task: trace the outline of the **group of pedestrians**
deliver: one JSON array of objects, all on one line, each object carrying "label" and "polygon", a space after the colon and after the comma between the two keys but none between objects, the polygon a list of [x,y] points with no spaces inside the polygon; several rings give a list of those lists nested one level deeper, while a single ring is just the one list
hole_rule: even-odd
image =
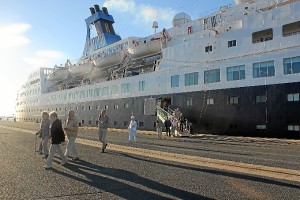
[{"label": "group of pedestrians", "polygon": [[[75,117],[75,114],[73,110],[68,111],[68,117],[64,123],[64,124],[61,123],[56,112],[42,112],[42,120],[40,130],[35,134],[41,138],[41,141],[39,147],[39,154],[43,154],[46,161],[45,169],[48,169],[52,167],[52,163],[55,152],[57,151],[60,157],[62,162],[61,164],[64,165],[67,163],[67,159],[69,156],[71,151],[73,151],[73,161],[78,161],[79,159],[78,153],[77,149],[75,145],[75,141],[78,133],[78,125],[79,127],[78,121]],[[65,135],[67,136],[68,140],[67,146],[64,154],[61,147],[61,143],[65,141]],[[50,142],[50,148],[48,151],[48,142]]]},{"label": "group of pedestrians", "polygon": [[[77,119],[73,110],[68,111],[68,116],[64,123],[62,124],[55,111],[49,113],[45,111],[42,114],[42,119],[40,129],[36,134],[36,136],[40,136],[41,140],[38,150],[39,154],[43,155],[46,160],[46,164],[44,167],[46,170],[52,168],[52,164],[54,155],[57,150],[61,160],[61,165],[67,165],[68,159],[72,151],[73,155],[72,161],[79,161],[79,157],[77,147],[76,149],[75,141],[77,137],[79,127],[79,123]],[[106,110],[101,110],[98,120],[98,132],[99,140],[101,144],[101,152],[104,153],[106,148],[108,144],[106,141],[107,130],[109,126],[109,118],[107,114]],[[137,123],[134,116],[131,116],[131,120],[128,127],[129,131],[129,141],[130,143],[133,139],[135,143],[137,140]],[[64,154],[61,145],[61,143],[65,142],[65,135],[68,141]],[[48,149],[48,143],[50,143],[50,149]]]}]

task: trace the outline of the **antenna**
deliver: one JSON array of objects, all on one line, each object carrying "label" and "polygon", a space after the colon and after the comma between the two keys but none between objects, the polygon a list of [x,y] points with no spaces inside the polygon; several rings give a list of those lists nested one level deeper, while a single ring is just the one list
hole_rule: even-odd
[{"label": "antenna", "polygon": [[154,33],[156,33],[156,29],[158,28],[158,22],[154,21],[152,27],[154,29]]}]

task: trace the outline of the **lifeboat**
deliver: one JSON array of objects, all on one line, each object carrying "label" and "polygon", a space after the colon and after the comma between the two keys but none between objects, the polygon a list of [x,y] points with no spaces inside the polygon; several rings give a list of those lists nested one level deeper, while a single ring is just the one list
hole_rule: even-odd
[{"label": "lifeboat", "polygon": [[148,41],[146,40],[137,40],[139,41],[132,40],[132,43],[130,48],[128,48],[128,54],[130,58],[135,59],[149,55],[155,54],[161,52],[161,39],[159,38],[152,38],[152,39]]},{"label": "lifeboat", "polygon": [[78,77],[86,77],[90,76],[91,71],[96,67],[94,66],[96,66],[94,61],[92,60],[84,60],[86,61],[77,62],[79,63],[75,64],[72,66],[70,68],[71,75]]},{"label": "lifeboat", "polygon": [[95,63],[97,67],[102,69],[103,68],[120,64],[124,59],[126,56],[125,51],[121,51],[119,52],[111,53],[106,55],[104,54],[98,54],[98,55],[95,60]]},{"label": "lifeboat", "polygon": [[62,67],[55,66],[52,73],[47,77],[48,80],[52,82],[59,82],[64,80],[68,78],[70,74],[69,68],[68,67],[64,67],[60,66]]}]

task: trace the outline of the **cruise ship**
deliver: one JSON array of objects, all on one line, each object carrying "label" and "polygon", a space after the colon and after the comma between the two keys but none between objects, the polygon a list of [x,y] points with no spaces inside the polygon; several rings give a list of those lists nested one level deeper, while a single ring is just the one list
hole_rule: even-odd
[{"label": "cruise ship", "polygon": [[[168,117],[175,119],[174,110],[178,108],[185,118],[184,131],[196,133],[248,135],[279,137],[300,137],[300,104],[299,100],[300,86],[300,0],[236,0],[234,4],[225,5],[217,11],[199,19],[192,20],[188,14],[183,12],[175,15],[173,19],[173,27],[164,29],[147,37],[131,37],[123,39],[115,33],[113,26],[114,20],[107,8],[96,5],[90,8],[91,15],[85,20],[87,30],[86,41],[82,55],[76,63],[68,60],[63,64],[49,68],[42,68],[30,74],[28,80],[19,90],[16,105],[16,121],[40,122],[40,111],[57,111],[61,120],[65,120],[68,110],[74,110],[82,126],[96,126],[100,109],[106,109],[111,121],[109,125],[113,128],[127,128],[132,114],[137,118],[139,130],[154,130],[157,118],[164,120]],[[158,23],[154,22],[152,27],[156,30]]]}]

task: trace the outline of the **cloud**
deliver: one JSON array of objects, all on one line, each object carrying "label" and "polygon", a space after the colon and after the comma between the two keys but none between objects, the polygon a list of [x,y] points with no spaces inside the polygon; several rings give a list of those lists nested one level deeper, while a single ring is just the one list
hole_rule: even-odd
[{"label": "cloud", "polygon": [[60,62],[60,59],[63,58],[64,54],[62,52],[53,50],[38,50],[34,55],[34,57],[26,57],[22,60],[28,64],[37,68],[42,67],[52,67],[54,66],[56,62]]},{"label": "cloud", "polygon": [[4,49],[11,48],[15,47],[22,46],[26,45],[30,43],[30,39],[23,34],[31,28],[31,25],[26,23],[15,23],[17,24],[4,25],[0,25],[0,49]]},{"label": "cloud", "polygon": [[125,12],[130,14],[133,15],[134,19],[133,21],[137,23],[141,23],[144,22],[149,23],[155,21],[162,21],[170,23],[172,19],[176,12],[173,9],[169,8],[161,8],[143,4],[136,4],[135,0],[107,0],[104,2],[104,6],[110,8],[108,9],[116,10],[119,12]]},{"label": "cloud", "polygon": [[117,11],[125,12],[129,12],[134,13],[137,6],[134,0],[106,0],[103,5],[104,7],[108,7],[110,9],[119,10]]},{"label": "cloud", "polygon": [[51,50],[40,50],[36,52],[36,55],[43,58],[61,58],[63,55],[63,53],[59,51]]}]

